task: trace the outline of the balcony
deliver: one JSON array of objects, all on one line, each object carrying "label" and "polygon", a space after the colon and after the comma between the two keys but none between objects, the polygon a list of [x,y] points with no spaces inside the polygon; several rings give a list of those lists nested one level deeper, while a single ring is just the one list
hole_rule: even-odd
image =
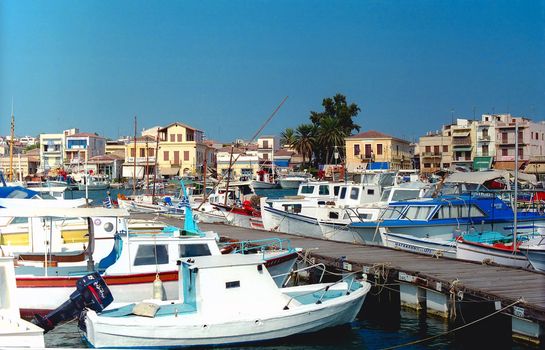
[{"label": "balcony", "polygon": [[471,139],[470,137],[453,137],[452,141],[452,145],[456,146],[457,145],[470,145],[472,144]]},{"label": "balcony", "polygon": [[478,141],[485,142],[486,142],[490,141],[491,137],[490,139],[490,135],[483,135],[479,137]]},{"label": "balcony", "polygon": [[[496,141],[496,143],[500,145],[515,145],[515,141],[514,138],[502,138]],[[518,144],[521,146],[526,145],[526,144],[523,139],[524,138],[519,138],[518,140]]]},{"label": "balcony", "polygon": [[[148,157],[136,157],[136,163],[139,164],[146,164],[147,161],[148,163],[149,164],[154,164],[155,162],[155,156],[150,156]],[[135,157],[127,157],[127,162],[129,163],[133,163]]]},{"label": "balcony", "polygon": [[442,157],[442,155],[441,153],[431,152],[423,152],[421,155],[422,158],[433,158]]}]

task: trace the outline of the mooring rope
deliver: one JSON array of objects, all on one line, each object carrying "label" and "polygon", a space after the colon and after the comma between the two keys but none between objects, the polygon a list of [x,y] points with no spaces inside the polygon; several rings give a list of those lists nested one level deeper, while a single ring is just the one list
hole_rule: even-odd
[{"label": "mooring rope", "polygon": [[519,303],[523,303],[525,299],[521,298],[516,301],[490,314],[466,324],[440,334],[432,336],[422,339],[402,344],[397,345],[390,347],[380,349],[383,350],[387,350],[396,349],[425,342],[433,339],[438,338],[457,331],[470,326],[491,317],[508,309]]}]

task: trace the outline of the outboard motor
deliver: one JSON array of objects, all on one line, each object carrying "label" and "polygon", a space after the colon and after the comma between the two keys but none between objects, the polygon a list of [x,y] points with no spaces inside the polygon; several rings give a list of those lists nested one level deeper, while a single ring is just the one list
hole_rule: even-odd
[{"label": "outboard motor", "polygon": [[101,312],[113,301],[113,297],[105,282],[97,271],[79,279],[76,283],[76,290],[71,294],[69,299],[56,309],[52,311],[45,316],[35,315],[31,322],[44,329],[44,333],[46,333],[62,322],[71,320],[80,315],[84,308],[89,308],[97,312]]}]

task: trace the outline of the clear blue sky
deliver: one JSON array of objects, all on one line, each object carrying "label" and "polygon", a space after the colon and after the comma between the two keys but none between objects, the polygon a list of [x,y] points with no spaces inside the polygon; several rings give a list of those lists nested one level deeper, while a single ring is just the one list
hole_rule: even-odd
[{"label": "clear blue sky", "polygon": [[539,120],[545,119],[545,1],[446,1],[432,0],[322,1],[316,0],[226,1],[44,1],[0,0],[0,121],[0,135],[8,134],[12,96],[15,102],[16,135],[36,135],[43,132],[58,132],[71,127],[113,138],[133,134],[133,116],[138,115],[138,129],[180,121],[205,131],[207,137],[222,141],[251,137],[286,95],[289,99],[263,132],[273,134],[308,121],[309,111],[322,111],[321,100],[340,92],[363,109],[356,121],[365,130],[376,130],[410,140],[451,121],[452,108],[456,117],[472,118],[474,106],[477,117],[484,112],[509,112]]}]

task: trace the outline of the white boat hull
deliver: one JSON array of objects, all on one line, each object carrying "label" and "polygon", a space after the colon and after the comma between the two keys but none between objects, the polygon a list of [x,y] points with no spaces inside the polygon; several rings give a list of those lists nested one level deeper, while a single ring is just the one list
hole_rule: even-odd
[{"label": "white boat hull", "polygon": [[501,265],[516,267],[528,268],[530,264],[526,256],[519,252],[521,251],[513,252],[509,252],[496,249],[492,249],[478,244],[471,244],[460,242],[456,242],[456,257],[458,259],[480,262],[492,262]]},{"label": "white boat hull", "polygon": [[256,180],[252,181],[251,185],[253,189],[274,189],[278,187],[278,184],[275,182],[256,181],[254,181]]},{"label": "white boat hull", "polygon": [[347,295],[317,304],[304,305],[274,312],[264,312],[258,309],[250,310],[241,310],[240,315],[230,315],[229,320],[219,312],[216,316],[204,317],[196,313],[177,317],[166,317],[146,318],[144,325],[141,321],[142,317],[101,317],[92,312],[88,312],[85,323],[86,327],[85,335],[90,344],[96,348],[117,347],[121,348],[134,347],[161,347],[219,345],[235,344],[262,341],[282,338],[297,334],[318,331],[322,329],[352,322],[360,310],[370,285],[366,283],[363,287]]},{"label": "white boat hull", "polygon": [[263,226],[265,230],[276,232],[280,232],[302,236],[323,239],[323,235],[317,219],[303,215],[284,212],[267,206],[261,208]]},{"label": "white boat hull", "polygon": [[456,258],[456,243],[452,240],[431,239],[421,238],[403,234],[389,233],[382,232],[381,235],[382,241],[384,246],[396,249],[422,254],[436,256],[440,256],[452,258]]}]

